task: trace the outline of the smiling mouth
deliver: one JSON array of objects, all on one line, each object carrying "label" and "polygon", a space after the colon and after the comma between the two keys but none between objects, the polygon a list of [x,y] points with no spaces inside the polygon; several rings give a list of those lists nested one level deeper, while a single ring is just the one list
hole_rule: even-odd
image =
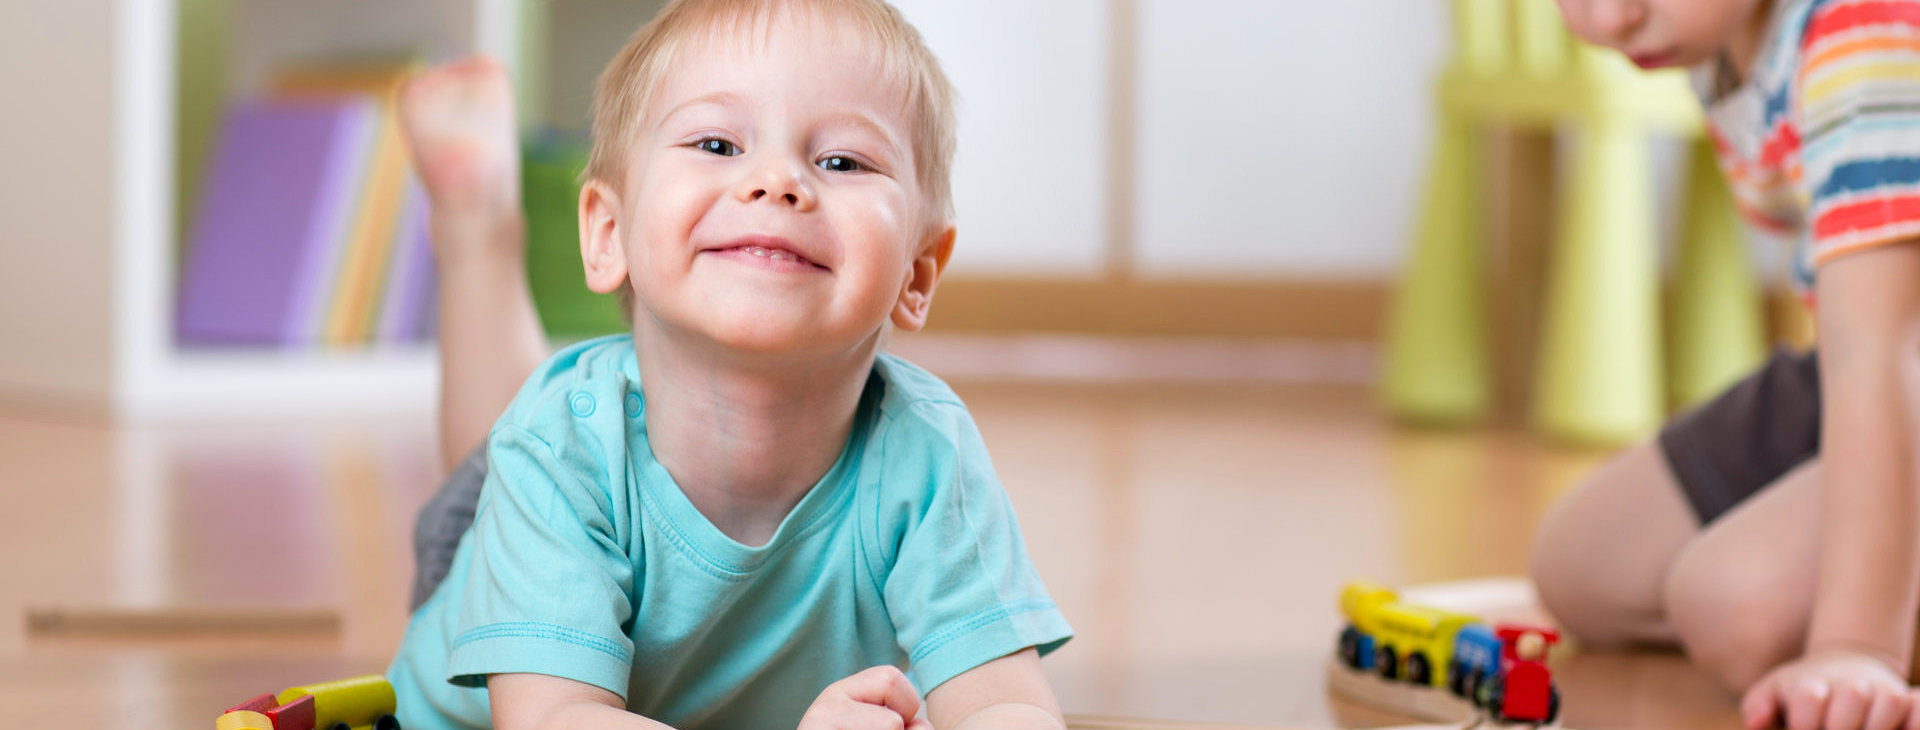
[{"label": "smiling mouth", "polygon": [[749,262],[757,259],[774,268],[798,268],[824,270],[827,268],[790,249],[756,244],[742,244],[722,248],[710,249],[709,252],[737,257],[750,257]]},{"label": "smiling mouth", "polygon": [[1671,64],[1676,54],[1669,52],[1664,53],[1631,55],[1629,57],[1632,63],[1644,70],[1658,69]]}]

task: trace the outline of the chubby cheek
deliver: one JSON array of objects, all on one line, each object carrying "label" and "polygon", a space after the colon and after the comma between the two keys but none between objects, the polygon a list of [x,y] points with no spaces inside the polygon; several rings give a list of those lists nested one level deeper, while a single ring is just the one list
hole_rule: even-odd
[{"label": "chubby cheek", "polygon": [[699,185],[679,184],[652,184],[645,188],[629,212],[627,231],[628,259],[636,274],[655,280],[676,278],[685,272],[692,259],[692,234],[714,202],[716,194]]},{"label": "chubby cheek", "polygon": [[901,198],[888,196],[867,206],[863,214],[846,221],[838,227],[842,232],[846,256],[843,264],[846,274],[863,282],[858,291],[860,309],[888,310],[897,297],[911,263],[912,253],[918,242],[912,229],[913,223]]}]

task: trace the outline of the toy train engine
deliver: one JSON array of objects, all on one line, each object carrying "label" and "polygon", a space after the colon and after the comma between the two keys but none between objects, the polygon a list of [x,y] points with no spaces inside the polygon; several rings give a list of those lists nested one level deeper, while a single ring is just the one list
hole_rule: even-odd
[{"label": "toy train engine", "polygon": [[1550,647],[1559,641],[1559,634],[1550,628],[1515,624],[1501,624],[1496,631],[1503,646],[1501,660],[1505,670],[1482,682],[1475,695],[1475,704],[1497,721],[1549,724],[1558,719],[1560,695],[1545,661]]}]

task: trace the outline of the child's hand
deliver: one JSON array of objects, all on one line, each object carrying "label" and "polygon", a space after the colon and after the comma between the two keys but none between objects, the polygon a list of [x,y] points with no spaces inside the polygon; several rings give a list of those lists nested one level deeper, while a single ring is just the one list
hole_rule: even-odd
[{"label": "child's hand", "polygon": [[1920,730],[1920,703],[1912,696],[1903,677],[1882,660],[1868,654],[1848,651],[1828,651],[1809,654],[1774,669],[1746,691],[1741,705],[1746,727],[1753,730],[1784,725],[1792,730]]},{"label": "child's hand", "polygon": [[920,699],[914,687],[897,667],[878,665],[829,685],[815,700],[799,723],[799,730],[931,730],[931,725],[924,719],[919,718]]}]

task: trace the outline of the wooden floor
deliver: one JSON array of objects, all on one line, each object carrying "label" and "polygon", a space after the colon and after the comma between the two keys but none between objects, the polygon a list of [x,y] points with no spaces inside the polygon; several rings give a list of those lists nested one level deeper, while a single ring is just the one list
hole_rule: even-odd
[{"label": "wooden floor", "polygon": [[[1045,664],[1069,713],[1279,727],[1380,726],[1409,721],[1329,700],[1320,674],[1337,630],[1336,595],[1342,580],[1363,575],[1402,585],[1521,573],[1532,526],[1555,495],[1596,462],[1597,454],[1550,450],[1523,434],[1498,431],[1430,432],[1389,428],[1359,387],[1060,385],[960,383],[1021,516],[1033,558],[1079,636]],[[202,728],[225,705],[284,686],[382,670],[404,627],[412,516],[437,480],[430,423],[425,418],[140,430],[0,413],[0,675],[0,709],[20,727]],[[1735,703],[1672,654],[1579,654],[1558,663],[1569,728],[1734,728]],[[153,611],[184,618],[210,609],[265,621],[263,635],[153,638],[57,623]]]}]

